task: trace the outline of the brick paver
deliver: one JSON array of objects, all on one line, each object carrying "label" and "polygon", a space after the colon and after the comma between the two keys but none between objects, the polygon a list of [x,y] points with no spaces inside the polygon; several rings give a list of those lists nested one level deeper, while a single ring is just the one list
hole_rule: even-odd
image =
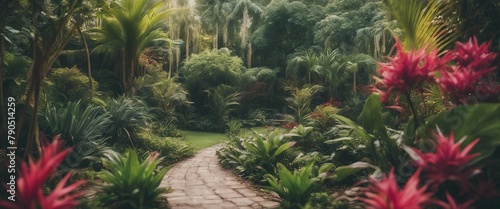
[{"label": "brick paver", "polygon": [[240,178],[228,170],[222,169],[215,154],[219,145],[200,150],[195,156],[191,158],[178,163],[169,170],[163,180],[161,186],[169,188],[173,191],[165,195],[167,199],[171,209],[218,209],[222,208],[235,209],[239,209],[250,208],[254,209],[269,208],[277,208],[279,205],[276,198],[270,198],[270,194],[259,190],[254,187],[244,183]]}]

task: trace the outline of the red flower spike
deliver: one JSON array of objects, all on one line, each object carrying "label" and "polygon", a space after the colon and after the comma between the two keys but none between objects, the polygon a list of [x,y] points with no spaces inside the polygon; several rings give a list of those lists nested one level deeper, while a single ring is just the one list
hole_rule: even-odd
[{"label": "red flower spike", "polygon": [[80,181],[65,187],[68,180],[71,175],[71,171],[63,178],[52,192],[46,196],[44,196],[43,187],[45,183],[56,170],[59,165],[71,150],[71,148],[63,150],[63,141],[59,140],[59,136],[55,136],[52,143],[48,143],[43,146],[41,155],[38,161],[29,160],[29,164],[22,161],[20,174],[17,181],[17,194],[16,201],[12,202],[9,200],[0,200],[0,206],[15,209],[35,209],[39,208],[46,209],[66,209],[73,208],[78,205],[76,198],[82,197],[83,193],[77,193],[69,194],[79,186],[86,182],[84,181]]},{"label": "red flower spike", "polygon": [[457,62],[457,65],[465,67],[472,71],[487,73],[491,72],[494,68],[490,67],[496,56],[496,54],[488,50],[491,45],[491,41],[479,45],[476,37],[471,37],[468,42],[464,43],[457,42],[456,45],[455,50],[450,52],[454,58]]},{"label": "red flower spike", "polygon": [[439,69],[447,66],[446,64],[447,60],[440,59],[437,55],[437,51],[435,50],[427,54],[425,47],[419,50],[407,52],[402,48],[401,43],[397,39],[395,46],[398,52],[395,57],[391,58],[389,63],[377,63],[380,67],[378,72],[382,77],[377,79],[377,86],[381,87],[376,91],[381,93],[382,101],[386,101],[390,96],[394,94],[398,95],[407,91],[412,88],[420,87],[425,81],[432,81],[434,72]]},{"label": "red flower spike", "polygon": [[448,203],[443,202],[441,201],[437,201],[437,204],[441,206],[444,209],[469,209],[472,204],[473,204],[475,200],[473,199],[468,201],[464,203],[459,205],[460,204],[456,203],[452,196],[448,193],[446,193],[446,196]]},{"label": "red flower spike", "polygon": [[[491,42],[484,43],[479,45],[476,38],[472,37],[468,42],[464,43],[457,42],[455,50],[448,52],[443,59],[448,59],[457,61],[455,66],[440,71],[441,76],[436,78],[436,81],[445,94],[449,95],[457,102],[463,104],[467,104],[467,96],[473,96],[473,98],[478,96],[482,97],[496,95],[500,92],[500,86],[494,83],[481,82],[482,78],[494,72],[495,68],[492,64],[495,59],[497,54],[488,50],[491,44]],[[493,98],[494,101],[497,98]]]},{"label": "red flower spike", "polygon": [[429,203],[432,193],[426,193],[427,185],[418,188],[420,170],[413,174],[407,182],[403,189],[399,189],[394,174],[394,168],[392,168],[388,176],[383,177],[383,179],[379,181],[370,178],[370,186],[366,190],[365,194],[366,198],[360,198],[366,205],[366,209],[419,209],[424,208],[425,205]]},{"label": "red flower spike", "polygon": [[409,154],[413,159],[416,166],[423,171],[428,183],[431,183],[434,187],[448,180],[454,180],[459,181],[464,189],[469,187],[467,179],[474,174],[477,169],[473,168],[467,169],[466,166],[470,161],[479,155],[479,153],[469,154],[470,150],[479,142],[479,138],[473,141],[462,150],[461,151],[460,146],[466,138],[462,139],[456,143],[452,132],[448,137],[443,135],[438,128],[438,133],[432,133],[438,142],[433,142],[436,151],[430,153],[422,153],[420,150],[413,148],[415,155]]}]

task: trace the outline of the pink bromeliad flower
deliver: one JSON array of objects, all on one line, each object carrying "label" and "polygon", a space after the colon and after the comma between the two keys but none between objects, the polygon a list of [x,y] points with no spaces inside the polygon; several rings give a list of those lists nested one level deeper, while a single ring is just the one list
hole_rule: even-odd
[{"label": "pink bromeliad flower", "polygon": [[469,209],[474,202],[475,200],[473,199],[461,204],[456,203],[455,199],[448,193],[446,195],[447,203],[442,201],[438,201],[435,203],[443,208],[441,209]]},{"label": "pink bromeliad flower", "polygon": [[367,197],[360,198],[361,201],[365,203],[367,209],[420,209],[429,203],[432,193],[426,192],[427,184],[419,188],[419,178],[420,170],[410,177],[402,189],[399,188],[394,175],[394,167],[390,172],[388,176],[384,177],[379,181],[370,178],[370,186],[366,188],[366,192],[363,194]]},{"label": "pink bromeliad flower", "polygon": [[451,51],[448,56],[452,56],[452,59],[456,60],[457,65],[465,67],[470,70],[484,73],[488,73],[494,70],[495,68],[491,66],[497,54],[489,51],[489,47],[491,46],[491,42],[487,42],[479,45],[476,37],[471,37],[469,41],[465,43],[457,42],[456,45],[455,50]]},{"label": "pink bromeliad flower", "polygon": [[466,138],[464,137],[456,143],[452,132],[448,137],[443,135],[438,128],[438,133],[432,133],[438,142],[433,142],[435,148],[435,152],[423,153],[417,149],[406,149],[407,151],[413,159],[416,166],[421,169],[428,183],[435,187],[448,180],[458,181],[464,189],[468,187],[467,183],[467,179],[475,173],[478,170],[474,168],[467,168],[467,164],[473,159],[479,155],[479,153],[469,154],[472,148],[478,143],[479,139],[475,140],[461,150],[460,146]]},{"label": "pink bromeliad flower", "polygon": [[467,97],[476,95],[476,94],[489,96],[490,95],[497,95],[500,91],[500,86],[489,82],[481,81],[486,75],[490,75],[495,69],[493,62],[495,60],[496,54],[488,50],[491,44],[491,42],[484,43],[479,45],[476,38],[472,37],[468,42],[464,43],[457,42],[455,50],[448,52],[443,59],[453,60],[456,61],[456,65],[451,67],[441,69],[439,77],[438,75],[435,79],[442,91],[452,97],[457,103],[466,104],[467,102]]},{"label": "pink bromeliad flower", "polygon": [[393,94],[397,95],[408,92],[412,88],[419,87],[426,81],[432,81],[433,77],[435,71],[446,65],[446,60],[440,59],[436,50],[428,53],[425,48],[418,50],[414,50],[407,52],[402,48],[401,44],[397,39],[395,46],[397,50],[397,54],[391,58],[389,63],[377,63],[380,67],[378,71],[382,78],[376,78],[378,81],[377,85],[380,89],[376,90],[381,94],[382,100],[385,101]]},{"label": "pink bromeliad flower", "polygon": [[37,162],[30,160],[29,165],[25,162],[22,163],[20,173],[17,180],[16,191],[16,200],[15,202],[8,200],[0,200],[0,206],[4,208],[15,209],[67,209],[74,208],[78,205],[77,198],[81,197],[84,193],[72,193],[80,186],[86,182],[82,180],[67,186],[66,185],[68,180],[71,175],[71,172],[67,173],[65,177],[60,181],[50,194],[44,196],[43,187],[45,183],[56,170],[58,166],[71,150],[70,148],[63,150],[63,141],[59,140],[59,136],[55,136],[52,142],[43,146],[41,156]]}]

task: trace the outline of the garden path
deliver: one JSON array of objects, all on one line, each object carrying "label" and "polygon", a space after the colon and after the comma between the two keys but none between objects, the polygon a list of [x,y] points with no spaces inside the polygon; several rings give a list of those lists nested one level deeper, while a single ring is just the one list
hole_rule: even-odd
[{"label": "garden path", "polygon": [[236,175],[230,171],[223,169],[219,163],[215,153],[220,144],[200,150],[194,157],[180,162],[173,166],[167,173],[162,182],[161,186],[166,187],[170,187],[173,191],[165,195],[167,199],[171,209],[218,209],[227,208],[238,209],[275,208],[279,206],[276,198],[269,194],[259,190],[243,181]]}]

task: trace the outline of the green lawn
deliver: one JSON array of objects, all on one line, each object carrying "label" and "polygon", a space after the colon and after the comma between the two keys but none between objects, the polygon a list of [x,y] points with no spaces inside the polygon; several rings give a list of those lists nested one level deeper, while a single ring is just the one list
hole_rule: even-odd
[{"label": "green lawn", "polygon": [[[228,139],[226,134],[222,133],[205,132],[191,131],[182,130],[181,132],[186,139],[192,146],[193,147],[195,152],[204,148],[206,148],[217,144],[223,142],[223,141]],[[253,128],[244,130],[244,135],[249,135],[253,134],[253,130],[254,130],[259,133],[266,133],[267,129],[263,127],[255,127]]]},{"label": "green lawn", "polygon": [[195,152],[204,148],[209,147],[222,142],[227,139],[227,138],[226,134],[220,133],[205,132],[189,131],[181,131],[182,133],[185,137],[187,141],[191,144],[194,149]]}]

